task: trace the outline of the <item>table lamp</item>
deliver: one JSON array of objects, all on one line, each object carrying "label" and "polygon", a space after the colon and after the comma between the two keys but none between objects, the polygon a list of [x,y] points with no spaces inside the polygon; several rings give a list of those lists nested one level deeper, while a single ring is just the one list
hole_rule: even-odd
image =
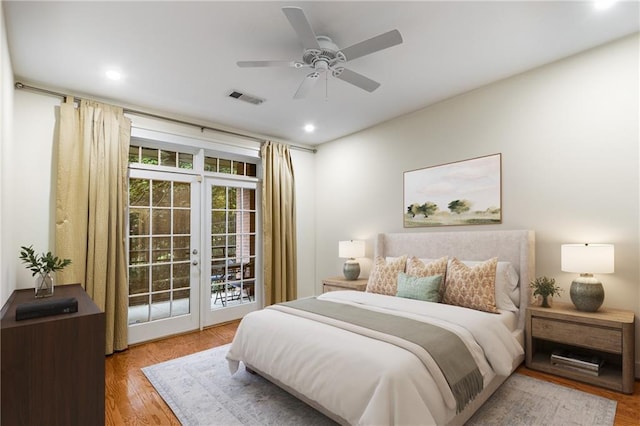
[{"label": "table lamp", "polygon": [[614,273],[614,246],[611,244],[563,244],[561,247],[561,271],[568,272],[580,273],[580,276],[573,280],[570,289],[570,296],[573,303],[579,311],[592,312],[597,311],[602,304],[604,299],[604,290],[601,282],[592,275],[595,273]]},{"label": "table lamp", "polygon": [[360,273],[360,265],[354,258],[364,257],[365,253],[365,245],[364,241],[354,240],[347,241],[339,241],[339,257],[349,259],[344,263],[343,270],[343,274],[347,280],[353,280],[357,279]]}]

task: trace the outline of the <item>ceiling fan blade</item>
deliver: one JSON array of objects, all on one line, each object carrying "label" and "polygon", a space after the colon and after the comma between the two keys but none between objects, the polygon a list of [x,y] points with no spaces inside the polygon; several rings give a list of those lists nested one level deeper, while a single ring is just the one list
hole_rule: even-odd
[{"label": "ceiling fan blade", "polygon": [[345,56],[347,61],[373,53],[396,45],[401,44],[403,40],[399,30],[393,30],[353,45],[341,50],[341,51]]},{"label": "ceiling fan blade", "polygon": [[320,49],[316,36],[303,10],[297,7],[283,7],[282,10],[286,16],[301,42],[305,50],[306,49]]},{"label": "ceiling fan blade", "polygon": [[240,67],[298,67],[296,62],[292,61],[238,61],[237,64]]},{"label": "ceiling fan blade", "polygon": [[335,77],[358,87],[369,92],[372,92],[377,89],[381,84],[377,82],[368,78],[363,75],[345,68],[342,68],[334,70],[333,75]]},{"label": "ceiling fan blade", "polygon": [[306,76],[294,95],[294,99],[301,99],[307,96],[309,92],[314,86],[319,79],[321,73],[314,71]]}]

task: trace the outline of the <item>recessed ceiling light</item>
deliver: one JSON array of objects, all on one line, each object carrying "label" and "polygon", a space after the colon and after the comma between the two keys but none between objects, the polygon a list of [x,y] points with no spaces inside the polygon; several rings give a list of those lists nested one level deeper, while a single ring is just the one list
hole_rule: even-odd
[{"label": "recessed ceiling light", "polygon": [[315,130],[315,126],[312,124],[307,124],[304,126],[304,130],[308,133],[310,133],[314,131]]},{"label": "recessed ceiling light", "polygon": [[594,8],[598,10],[604,10],[609,8],[618,1],[616,0],[595,0],[594,3]]},{"label": "recessed ceiling light", "polygon": [[122,76],[120,72],[115,70],[109,70],[105,72],[106,77],[111,80],[116,81],[120,80]]}]

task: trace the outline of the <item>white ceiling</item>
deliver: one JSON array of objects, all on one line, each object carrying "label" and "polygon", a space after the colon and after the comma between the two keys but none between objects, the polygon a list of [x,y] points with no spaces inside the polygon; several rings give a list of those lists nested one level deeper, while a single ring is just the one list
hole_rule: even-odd
[{"label": "white ceiling", "polygon": [[[203,122],[214,123],[278,140],[314,145],[349,134],[453,96],[636,32],[640,29],[639,4],[635,1],[621,2],[602,12],[595,9],[592,1],[472,2],[343,2],[333,1],[311,2],[180,2],[113,2],[3,1],[9,47],[16,81],[74,94],[110,100],[117,104]],[[290,68],[238,68],[236,60],[301,60],[302,46],[281,9],[285,6],[301,6],[317,35],[328,35],[341,49],[393,29],[400,30],[404,43],[348,62],[347,67],[382,84],[371,94],[336,78],[320,81],[307,99],[293,100],[293,95],[309,70]],[[227,97],[233,89],[266,99],[259,107]],[[103,74],[112,67],[124,75],[119,82],[108,81]],[[302,128],[308,122],[315,124],[316,132],[307,135]]]}]

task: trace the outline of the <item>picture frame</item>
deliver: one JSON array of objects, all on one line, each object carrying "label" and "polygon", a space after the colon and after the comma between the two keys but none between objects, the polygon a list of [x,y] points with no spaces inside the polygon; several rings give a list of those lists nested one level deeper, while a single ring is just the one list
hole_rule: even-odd
[{"label": "picture frame", "polygon": [[440,226],[495,224],[502,223],[502,184],[501,180],[502,158],[501,153],[489,155],[404,172],[404,205],[403,222],[405,228]]}]

